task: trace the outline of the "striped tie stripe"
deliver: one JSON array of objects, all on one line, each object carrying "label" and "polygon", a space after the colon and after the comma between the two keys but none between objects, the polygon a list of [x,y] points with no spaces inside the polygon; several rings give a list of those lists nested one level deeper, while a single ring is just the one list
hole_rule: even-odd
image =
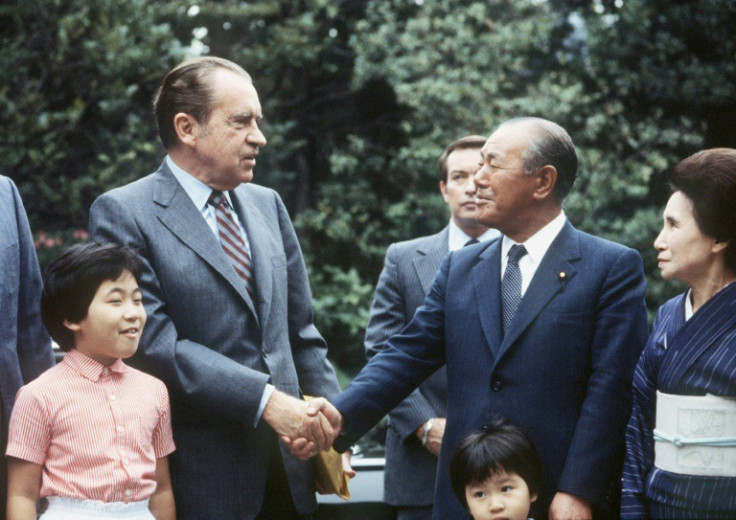
[{"label": "striped tie stripe", "polygon": [[213,191],[208,202],[215,207],[217,227],[220,238],[221,245],[224,251],[230,259],[233,267],[238,275],[244,280],[246,289],[251,296],[253,296],[252,273],[252,266],[250,257],[246,250],[240,229],[231,212],[232,211],[223,192]]},{"label": "striped tie stripe", "polygon": [[521,274],[518,262],[527,252],[524,246],[519,244],[514,244],[508,252],[508,260],[505,272],[502,281],[502,308],[503,328],[504,334],[512,320],[514,315],[521,300]]}]

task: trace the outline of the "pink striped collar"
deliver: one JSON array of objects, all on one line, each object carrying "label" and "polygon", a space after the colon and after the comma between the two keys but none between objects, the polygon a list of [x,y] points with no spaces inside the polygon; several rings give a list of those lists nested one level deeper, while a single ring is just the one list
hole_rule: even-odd
[{"label": "pink striped collar", "polygon": [[123,373],[127,372],[128,368],[121,359],[117,359],[112,365],[106,366],[81,353],[77,349],[72,349],[64,357],[63,362],[84,377],[92,381],[98,381],[103,376],[110,372],[119,373]]}]

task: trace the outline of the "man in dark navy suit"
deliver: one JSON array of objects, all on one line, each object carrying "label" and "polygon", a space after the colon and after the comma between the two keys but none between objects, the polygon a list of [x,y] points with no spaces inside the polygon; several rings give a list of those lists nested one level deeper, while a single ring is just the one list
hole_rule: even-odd
[{"label": "man in dark navy suit", "polygon": [[[400,331],[409,323],[428,292],[445,255],[470,243],[484,242],[499,237],[499,231],[488,228],[477,221],[473,175],[477,171],[481,148],[487,139],[477,135],[470,135],[457,140],[446,147],[438,162],[439,189],[450,210],[450,222],[445,228],[435,234],[392,244],[388,248],[383,268],[376,289],[365,337],[366,352],[369,358],[381,351],[389,338]],[[390,412],[386,441],[384,480],[384,501],[395,507],[397,520],[425,520],[431,518],[437,460],[446,424],[447,377],[444,369],[440,369]]]},{"label": "man in dark navy suit", "polygon": [[[342,431],[334,446],[344,450],[431,374],[445,364],[448,376],[447,424],[440,454],[433,519],[444,520],[468,516],[451,490],[448,472],[449,457],[466,434],[501,417],[527,431],[540,453],[545,483],[530,514],[536,519],[616,518],[624,440],[624,431],[631,405],[630,389],[633,370],[647,336],[644,275],[640,256],[633,249],[577,231],[567,220],[561,206],[577,175],[577,157],[570,137],[560,125],[538,118],[518,118],[502,124],[483,145],[480,169],[475,173],[477,217],[482,224],[502,231],[503,239],[460,249],[447,255],[430,291],[411,323],[398,335],[394,335],[333,404],[340,411],[331,418]],[[302,441],[290,443],[299,452]]]}]

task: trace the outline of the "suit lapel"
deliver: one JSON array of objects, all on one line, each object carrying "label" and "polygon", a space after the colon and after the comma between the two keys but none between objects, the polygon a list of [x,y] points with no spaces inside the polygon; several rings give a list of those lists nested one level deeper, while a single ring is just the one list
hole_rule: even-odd
[{"label": "suit lapel", "polygon": [[471,271],[471,278],[477,302],[477,308],[480,315],[480,321],[486,341],[495,357],[497,346],[501,343],[502,337],[500,270],[501,240],[495,240],[481,252],[478,263]]},{"label": "suit lapel", "polygon": [[153,193],[153,200],[160,207],[158,217],[161,223],[183,243],[197,254],[226,280],[245,301],[253,314],[257,317],[251,300],[242,281],[238,276],[222,251],[219,242],[190,198],[164,163],[159,170],[155,179]]},{"label": "suit lapel", "polygon": [[564,227],[550,246],[529,285],[510,324],[499,349],[497,359],[501,358],[510,347],[536,318],[554,296],[564,290],[565,286],[576,275],[577,269],[575,263],[581,257],[577,233],[570,223],[566,222]]},{"label": "suit lapel", "polygon": [[414,255],[413,264],[424,294],[428,294],[443,259],[449,251],[448,240],[449,228],[447,227],[432,237],[434,238],[424,246],[417,249]]}]

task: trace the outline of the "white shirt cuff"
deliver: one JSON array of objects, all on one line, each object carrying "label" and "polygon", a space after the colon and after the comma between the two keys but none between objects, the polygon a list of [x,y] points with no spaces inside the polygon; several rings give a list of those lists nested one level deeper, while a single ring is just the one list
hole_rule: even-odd
[{"label": "white shirt cuff", "polygon": [[275,388],[272,384],[267,384],[263,392],[261,400],[253,425],[254,429],[258,424],[266,405],[272,394]]}]

